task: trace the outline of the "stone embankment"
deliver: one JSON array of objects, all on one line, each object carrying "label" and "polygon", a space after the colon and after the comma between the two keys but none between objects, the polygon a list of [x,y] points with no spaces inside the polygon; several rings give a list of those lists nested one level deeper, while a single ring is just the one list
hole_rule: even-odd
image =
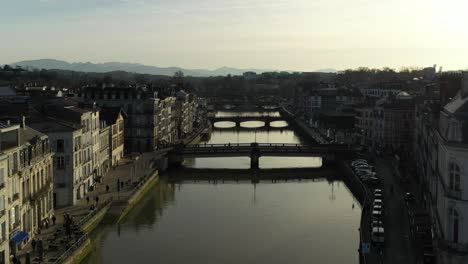
[{"label": "stone embankment", "polygon": [[[39,255],[37,251],[35,255],[30,244],[26,245],[18,254],[22,263],[26,263],[27,254],[30,254],[31,263],[80,263],[92,250],[92,242],[88,235],[102,222],[113,218],[115,222],[121,221],[141,198],[153,187],[157,184],[159,177],[158,170],[150,166],[153,155],[150,153],[145,153],[131,159],[123,159],[119,165],[111,170],[97,185],[93,191],[88,193],[86,198],[81,199],[76,205],[55,210],[57,220],[55,225],[51,225],[35,237],[37,241],[41,240],[43,244],[43,260],[39,262]],[[64,214],[70,215],[73,220],[72,231],[70,236],[65,235]]]}]

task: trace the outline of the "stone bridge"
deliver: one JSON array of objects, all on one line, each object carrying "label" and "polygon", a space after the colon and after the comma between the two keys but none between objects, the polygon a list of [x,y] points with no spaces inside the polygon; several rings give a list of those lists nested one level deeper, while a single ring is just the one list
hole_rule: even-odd
[{"label": "stone bridge", "polygon": [[325,161],[323,162],[333,161],[338,157],[348,157],[355,152],[354,148],[348,145],[342,144],[319,144],[311,145],[274,143],[270,144],[266,143],[229,144],[206,144],[181,146],[174,149],[172,154],[180,158],[180,163],[184,157],[241,157],[243,156],[250,157],[251,161],[251,169],[259,169],[259,161],[260,157],[265,156],[294,157],[320,157]]},{"label": "stone bridge", "polygon": [[216,117],[212,117],[211,116],[210,121],[214,124],[218,122],[232,122],[236,124],[236,127],[240,127],[242,122],[253,121],[259,121],[264,122],[266,127],[270,127],[271,123],[272,122],[279,121],[283,121],[286,119],[280,116],[271,116],[265,115],[263,116],[232,116]]}]

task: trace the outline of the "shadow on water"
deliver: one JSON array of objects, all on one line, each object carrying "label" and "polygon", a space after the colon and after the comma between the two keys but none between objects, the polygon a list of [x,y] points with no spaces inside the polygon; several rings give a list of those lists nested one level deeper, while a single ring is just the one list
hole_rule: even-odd
[{"label": "shadow on water", "polygon": [[110,236],[119,238],[124,230],[127,232],[132,232],[139,234],[145,230],[154,228],[158,221],[163,215],[165,209],[175,202],[175,193],[176,185],[165,180],[161,179],[159,183],[154,188],[154,190],[148,192],[124,219],[121,224],[116,225],[110,224],[100,224],[90,236],[93,247],[92,253],[84,259],[81,263],[104,263],[102,248],[105,241]]}]

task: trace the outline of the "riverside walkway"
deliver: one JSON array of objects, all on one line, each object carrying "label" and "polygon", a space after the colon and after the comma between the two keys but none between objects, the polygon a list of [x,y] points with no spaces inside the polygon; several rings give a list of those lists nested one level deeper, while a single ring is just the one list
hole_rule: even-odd
[{"label": "riverside walkway", "polygon": [[[55,210],[56,222],[54,226],[51,222],[47,229],[43,228],[40,234],[36,235],[35,241],[43,240],[44,247],[43,261],[39,262],[38,253],[34,254],[30,242],[19,251],[18,254],[21,263],[26,263],[26,254],[30,252],[31,258],[31,263],[62,263],[64,259],[64,254],[78,247],[83,243],[88,242],[87,235],[82,226],[95,215],[99,213],[113,200],[129,199],[131,195],[136,189],[135,183],[140,181],[143,176],[138,176],[131,173],[134,161],[125,157],[120,161],[118,166],[110,170],[108,174],[102,178],[100,183],[97,184],[95,189],[87,194],[89,201],[85,198],[80,199],[75,205],[62,208]],[[64,215],[67,214],[71,216],[74,224],[72,237],[68,238],[65,233],[64,222]],[[118,182],[121,183],[121,188],[116,187]],[[91,205],[95,207],[95,210],[90,210]],[[109,190],[106,190],[106,186],[109,186]],[[96,197],[98,197],[98,201],[96,204]]]}]

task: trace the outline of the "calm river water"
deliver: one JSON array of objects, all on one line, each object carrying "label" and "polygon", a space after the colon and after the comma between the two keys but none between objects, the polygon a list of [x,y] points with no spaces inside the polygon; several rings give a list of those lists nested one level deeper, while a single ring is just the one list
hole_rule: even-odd
[{"label": "calm river water", "polygon": [[[173,184],[164,180],[138,204],[120,226],[103,226],[96,231],[92,238],[95,249],[83,263],[110,263],[215,264],[227,264],[326,263],[358,263],[359,235],[358,231],[361,209],[349,190],[342,181],[329,182],[324,180],[270,183],[264,182],[254,185],[249,182],[231,182],[214,184],[203,181],[189,181]],[[207,143],[250,143],[255,141],[263,143],[300,143],[300,139],[295,132],[286,128],[267,132],[259,128],[255,131],[243,130],[239,132],[227,129],[221,130],[216,129]],[[197,158],[185,161],[185,166],[197,168],[247,168],[250,160],[242,158],[226,158],[204,159]],[[322,165],[319,158],[275,158],[261,158],[260,163],[261,168],[292,167],[318,167]],[[261,122],[244,122],[242,126],[259,126]],[[283,126],[288,124],[279,120],[272,126]],[[218,115],[233,115],[233,112],[219,112]],[[216,126],[229,127],[233,124],[223,123]],[[242,113],[251,116],[261,113]]]}]

